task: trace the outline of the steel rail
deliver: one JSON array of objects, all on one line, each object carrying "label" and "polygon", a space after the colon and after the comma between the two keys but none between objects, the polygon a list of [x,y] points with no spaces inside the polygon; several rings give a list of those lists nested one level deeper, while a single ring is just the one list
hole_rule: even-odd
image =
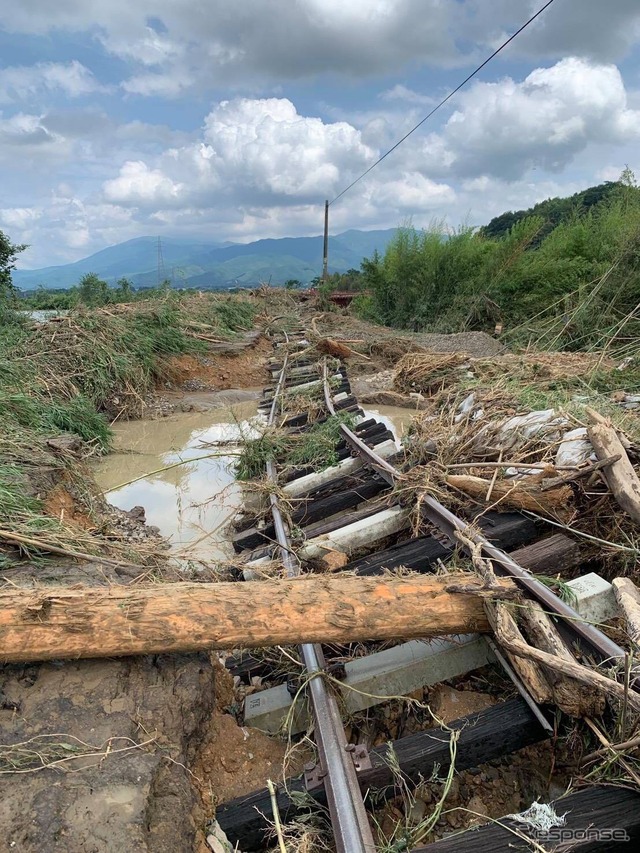
[{"label": "steel rail", "polygon": [[[315,738],[319,754],[320,765],[336,846],[338,853],[373,853],[376,849],[360,789],[355,765],[347,743],[336,699],[321,675],[324,669],[324,658],[319,644],[303,644],[299,647],[301,656],[309,678],[308,688],[315,725]],[[277,495],[272,491],[270,495],[271,508],[280,555],[289,577],[300,575],[300,568],[292,550],[287,528],[280,509]],[[285,353],[268,420],[270,425],[274,424],[285,380],[289,355]],[[274,483],[278,477],[274,461],[268,461],[266,466],[268,479]]]},{"label": "steel rail", "polygon": [[[446,534],[454,545],[461,545],[455,534],[456,530],[475,544],[480,544],[483,551],[500,574],[510,577],[526,590],[550,612],[561,620],[566,633],[574,640],[579,640],[601,662],[618,662],[626,657],[624,650],[593,625],[586,623],[572,607],[564,602],[547,587],[531,575],[529,571],[518,564],[505,552],[491,543],[463,520],[459,518],[433,497],[426,495],[421,500],[421,513]],[[342,435],[350,446],[392,486],[402,477],[401,472],[380,457],[343,424],[340,428]],[[330,414],[336,414],[327,379],[327,366],[325,357],[323,371],[325,404]]]}]

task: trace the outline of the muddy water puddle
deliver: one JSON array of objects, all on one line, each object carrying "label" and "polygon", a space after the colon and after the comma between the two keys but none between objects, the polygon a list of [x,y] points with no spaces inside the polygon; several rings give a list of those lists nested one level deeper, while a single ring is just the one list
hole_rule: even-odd
[{"label": "muddy water puddle", "polygon": [[[178,414],[157,420],[125,422],[114,426],[114,451],[96,466],[95,477],[110,503],[126,511],[136,506],[144,507],[148,524],[156,526],[170,541],[174,553],[182,559],[223,560],[234,556],[226,527],[242,503],[241,488],[236,484],[233,470],[237,449],[229,444],[242,435],[249,436],[255,427],[251,419],[256,416],[257,405],[252,401],[203,412]],[[410,410],[391,406],[380,406],[365,411],[365,417],[373,417],[385,423],[401,441],[414,413]]]},{"label": "muddy water puddle", "polygon": [[124,510],[139,506],[144,507],[148,524],[157,526],[162,534],[169,538],[176,556],[186,559],[216,560],[229,558],[233,554],[225,527],[241,505],[241,490],[236,483],[233,470],[237,449],[227,443],[252,433],[252,420],[258,410],[254,401],[205,412],[178,414],[159,420],[126,422],[114,426],[114,451],[96,466],[95,477],[110,503]]},{"label": "muddy water puddle", "polygon": [[368,406],[363,409],[365,413],[365,418],[374,418],[383,423],[394,433],[396,438],[401,441],[405,435],[412,421],[416,414],[415,410],[396,406],[379,405],[374,408]]}]

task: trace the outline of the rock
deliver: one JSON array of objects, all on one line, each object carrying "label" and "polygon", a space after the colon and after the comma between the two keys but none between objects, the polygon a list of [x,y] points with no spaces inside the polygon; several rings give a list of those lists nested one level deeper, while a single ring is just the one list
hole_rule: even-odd
[{"label": "rock", "polygon": [[47,439],[46,445],[55,451],[75,454],[79,453],[82,448],[82,440],[76,436],[63,434]]},{"label": "rock", "polygon": [[496,700],[488,694],[457,690],[444,684],[438,684],[430,691],[429,704],[431,709],[435,716],[447,724],[456,719],[461,718],[476,711],[480,711],[494,704]]},{"label": "rock", "polygon": [[469,800],[466,807],[472,812],[476,813],[475,817],[476,821],[480,821],[482,817],[489,817],[489,809],[481,798],[475,793]]},{"label": "rock", "polygon": [[139,521],[144,522],[146,515],[144,507],[138,505],[131,508],[126,514],[131,519]]},{"label": "rock", "polygon": [[318,560],[321,570],[332,572],[342,568],[348,563],[349,558],[345,553],[335,550],[330,550]]},{"label": "rock", "polygon": [[413,824],[416,825],[422,822],[426,814],[426,803],[421,799],[415,799],[407,815],[408,820]]}]

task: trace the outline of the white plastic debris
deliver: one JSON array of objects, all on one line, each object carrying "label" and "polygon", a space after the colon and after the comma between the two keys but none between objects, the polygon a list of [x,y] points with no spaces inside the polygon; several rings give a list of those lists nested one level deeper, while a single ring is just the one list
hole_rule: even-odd
[{"label": "white plastic debris", "polygon": [[587,432],[586,428],[576,428],[566,433],[557,451],[555,462],[556,466],[577,466],[589,460],[593,454],[593,448],[587,437]]},{"label": "white plastic debris", "polygon": [[498,436],[502,441],[518,438],[523,439],[538,437],[542,434],[552,440],[559,437],[559,428],[565,426],[568,422],[565,418],[556,416],[555,409],[535,411],[523,416],[515,416],[507,420],[500,428]]},{"label": "white plastic debris", "polygon": [[566,813],[560,817],[551,805],[547,804],[541,804],[536,799],[527,810],[518,814],[511,814],[506,816],[519,823],[526,825],[529,829],[542,833],[546,833],[551,829],[555,827],[560,827],[565,825]]},{"label": "white plastic debris", "polygon": [[458,413],[454,419],[456,423],[460,422],[463,418],[471,413],[475,404],[475,394],[472,392],[466,397],[458,407]]}]

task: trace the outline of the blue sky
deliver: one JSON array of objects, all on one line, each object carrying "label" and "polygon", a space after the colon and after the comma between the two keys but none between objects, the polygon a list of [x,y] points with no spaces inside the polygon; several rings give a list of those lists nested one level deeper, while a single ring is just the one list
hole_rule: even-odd
[{"label": "blue sky", "polygon": [[[111,244],[142,235],[165,235],[237,241],[320,233],[323,198],[335,196],[542,4],[540,0],[227,0],[22,0],[0,6],[0,228],[15,241],[30,243],[20,266],[35,267],[72,261]],[[496,214],[617,177],[626,164],[640,173],[640,2],[633,0],[556,0],[543,16],[416,134],[331,209],[332,229],[392,227],[409,218],[419,227],[437,220],[481,224]]]}]

